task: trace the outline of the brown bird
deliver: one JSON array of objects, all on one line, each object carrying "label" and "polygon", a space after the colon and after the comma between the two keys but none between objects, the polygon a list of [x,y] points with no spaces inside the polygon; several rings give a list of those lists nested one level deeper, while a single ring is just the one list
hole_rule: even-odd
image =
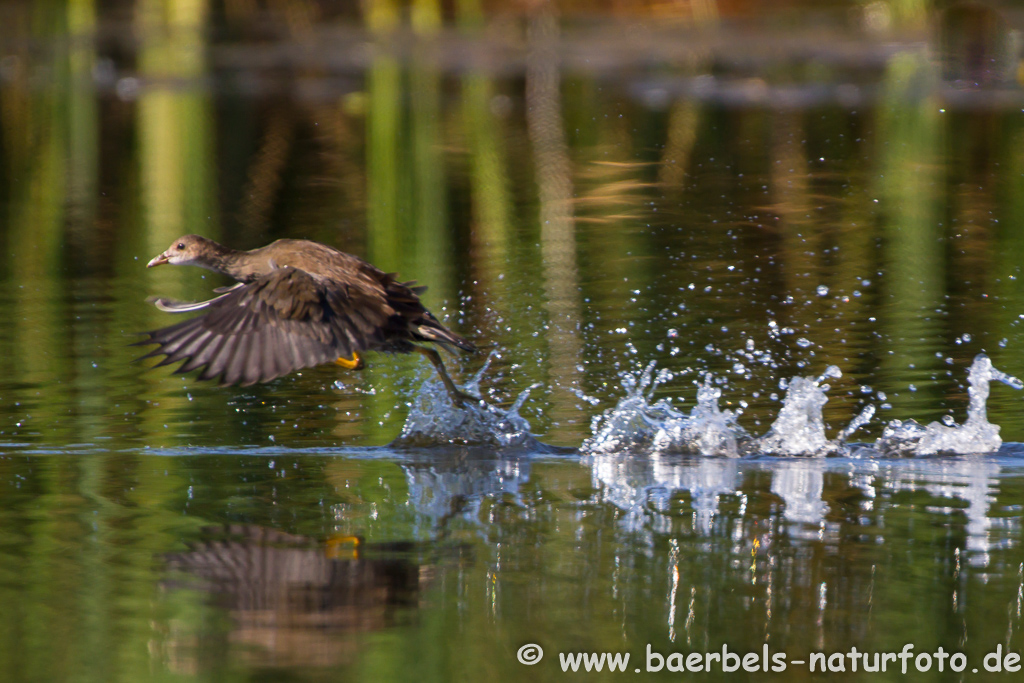
[{"label": "brown bird", "polygon": [[147,264],[147,268],[166,264],[199,266],[235,278],[237,285],[215,290],[220,296],[200,303],[179,303],[159,298],[153,300],[157,307],[168,312],[206,311],[202,315],[150,333],[140,344],[159,345],[143,358],[165,355],[159,366],[185,361],[176,372],[183,373],[203,367],[198,379],[219,379],[223,385],[248,385],[265,382],[303,368],[332,362],[352,370],[365,366],[359,352],[376,351],[424,354],[434,365],[455,405],[479,400],[457,390],[436,350],[418,345],[429,341],[449,350],[476,351],[474,345],[444,327],[421,303],[418,295],[426,289],[412,282],[399,282],[395,273],[386,273],[358,257],[313,241],[282,239],[252,251],[236,251],[199,235],[184,235]]}]

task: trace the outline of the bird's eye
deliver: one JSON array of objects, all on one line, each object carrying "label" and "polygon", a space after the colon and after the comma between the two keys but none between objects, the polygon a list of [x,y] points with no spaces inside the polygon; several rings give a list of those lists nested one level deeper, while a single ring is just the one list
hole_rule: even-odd
[{"label": "bird's eye", "polygon": [[176,247],[179,250],[184,250],[185,248],[185,244],[183,243],[178,243]]}]

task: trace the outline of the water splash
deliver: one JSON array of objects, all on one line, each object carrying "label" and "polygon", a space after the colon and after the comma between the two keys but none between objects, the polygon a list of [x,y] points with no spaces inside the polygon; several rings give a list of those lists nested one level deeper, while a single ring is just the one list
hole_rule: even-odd
[{"label": "water splash", "polygon": [[712,377],[709,373],[703,382],[697,382],[697,404],[688,416],[682,415],[664,422],[656,434],[653,445],[656,451],[662,453],[691,453],[705,455],[722,455],[734,457],[740,455],[740,445],[749,439],[749,435],[736,421],[737,415],[729,410],[720,410],[718,402],[722,392],[720,388],[711,386]]},{"label": "water splash", "polygon": [[1000,448],[999,427],[987,422],[986,405],[992,381],[1000,381],[1014,388],[1024,388],[1021,381],[994,368],[986,355],[979,355],[970,368],[968,417],[964,425],[932,423],[924,427],[913,420],[889,422],[873,447],[846,443],[855,431],[869,422],[875,414],[875,406],[869,404],[833,439],[828,439],[822,411],[827,401],[828,379],[843,376],[838,367],[830,366],[818,378],[796,377],[790,381],[778,415],[765,435],[753,438],[736,421],[737,415],[718,406],[721,390],[713,385],[710,373],[698,384],[697,406],[688,415],[676,409],[665,398],[651,404],[653,390],[662,382],[673,377],[664,370],[655,377],[653,361],[639,375],[625,372],[621,380],[626,394],[615,407],[595,418],[592,424],[593,436],[583,443],[581,451],[586,454],[636,453],[663,454],[669,453],[730,456],[749,455],[813,456],[840,455],[850,456],[960,454],[991,452]]},{"label": "water splash", "polygon": [[886,426],[881,437],[876,441],[875,449],[884,454],[922,456],[920,455],[985,453],[998,450],[1002,443],[999,426],[989,423],[987,419],[987,403],[991,381],[1000,381],[1016,389],[1024,388],[1024,384],[1017,378],[997,370],[986,355],[980,353],[974,360],[968,374],[968,391],[969,401],[966,420],[963,425],[931,423],[924,427],[914,420],[894,420]]},{"label": "water splash", "polygon": [[826,393],[830,387],[823,382],[829,378],[838,378],[843,375],[837,366],[829,366],[823,374],[816,379],[800,377],[793,378],[789,384],[779,415],[765,434],[754,441],[752,445],[754,452],[777,455],[824,455],[837,452],[840,446],[838,441],[829,440],[826,435],[822,410],[828,399]]},{"label": "water splash", "polygon": [[873,417],[876,411],[875,405],[868,405],[838,434],[837,440],[843,442],[848,440],[850,436],[854,433],[861,427],[867,424]]},{"label": "water splash", "polygon": [[736,421],[736,416],[732,411],[720,409],[718,405],[721,389],[711,386],[711,375],[707,375],[704,382],[698,382],[697,406],[688,415],[674,408],[668,399],[661,399],[652,404],[650,400],[658,385],[673,378],[672,373],[664,370],[653,376],[655,364],[652,360],[639,375],[625,372],[621,379],[626,395],[614,408],[595,418],[592,423],[593,436],[583,443],[581,451],[588,454],[614,453],[629,450],[648,450],[658,453],[668,453],[739,456],[743,442],[749,439],[749,435]]},{"label": "water splash", "polygon": [[433,376],[423,383],[414,401],[400,435],[391,443],[391,447],[402,448],[434,447],[443,445],[486,446],[501,448],[517,447],[547,452],[550,448],[535,439],[530,432],[530,424],[518,413],[531,391],[541,385],[535,384],[522,391],[508,410],[487,403],[481,396],[479,384],[491,361],[490,355],[483,366],[462,388],[464,392],[479,399],[478,403],[461,408],[454,405],[440,380]]}]

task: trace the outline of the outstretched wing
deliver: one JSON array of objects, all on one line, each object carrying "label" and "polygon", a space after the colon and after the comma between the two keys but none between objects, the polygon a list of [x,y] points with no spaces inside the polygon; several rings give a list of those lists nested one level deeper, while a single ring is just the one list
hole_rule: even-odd
[{"label": "outstretched wing", "polygon": [[137,344],[157,344],[157,348],[142,358],[165,355],[159,366],[185,361],[176,372],[183,373],[202,368],[199,379],[219,378],[224,385],[262,383],[300,369],[326,363],[381,344],[384,340],[384,329],[394,312],[388,304],[383,290],[337,283],[328,286],[305,271],[290,267],[282,267],[205,303],[205,314],[168,327],[146,333],[149,337]]}]

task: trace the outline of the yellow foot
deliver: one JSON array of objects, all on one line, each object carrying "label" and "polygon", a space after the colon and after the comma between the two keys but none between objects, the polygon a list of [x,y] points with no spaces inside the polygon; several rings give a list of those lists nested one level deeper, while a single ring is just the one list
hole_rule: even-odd
[{"label": "yellow foot", "polygon": [[365,363],[361,357],[354,351],[351,359],[340,357],[335,361],[335,364],[349,370],[360,370],[365,367]]},{"label": "yellow foot", "polygon": [[362,543],[362,539],[358,536],[351,536],[342,535],[329,538],[326,542],[326,554],[328,558],[335,559],[339,559],[345,556],[349,556],[353,558],[358,558],[359,552],[359,548]]}]

